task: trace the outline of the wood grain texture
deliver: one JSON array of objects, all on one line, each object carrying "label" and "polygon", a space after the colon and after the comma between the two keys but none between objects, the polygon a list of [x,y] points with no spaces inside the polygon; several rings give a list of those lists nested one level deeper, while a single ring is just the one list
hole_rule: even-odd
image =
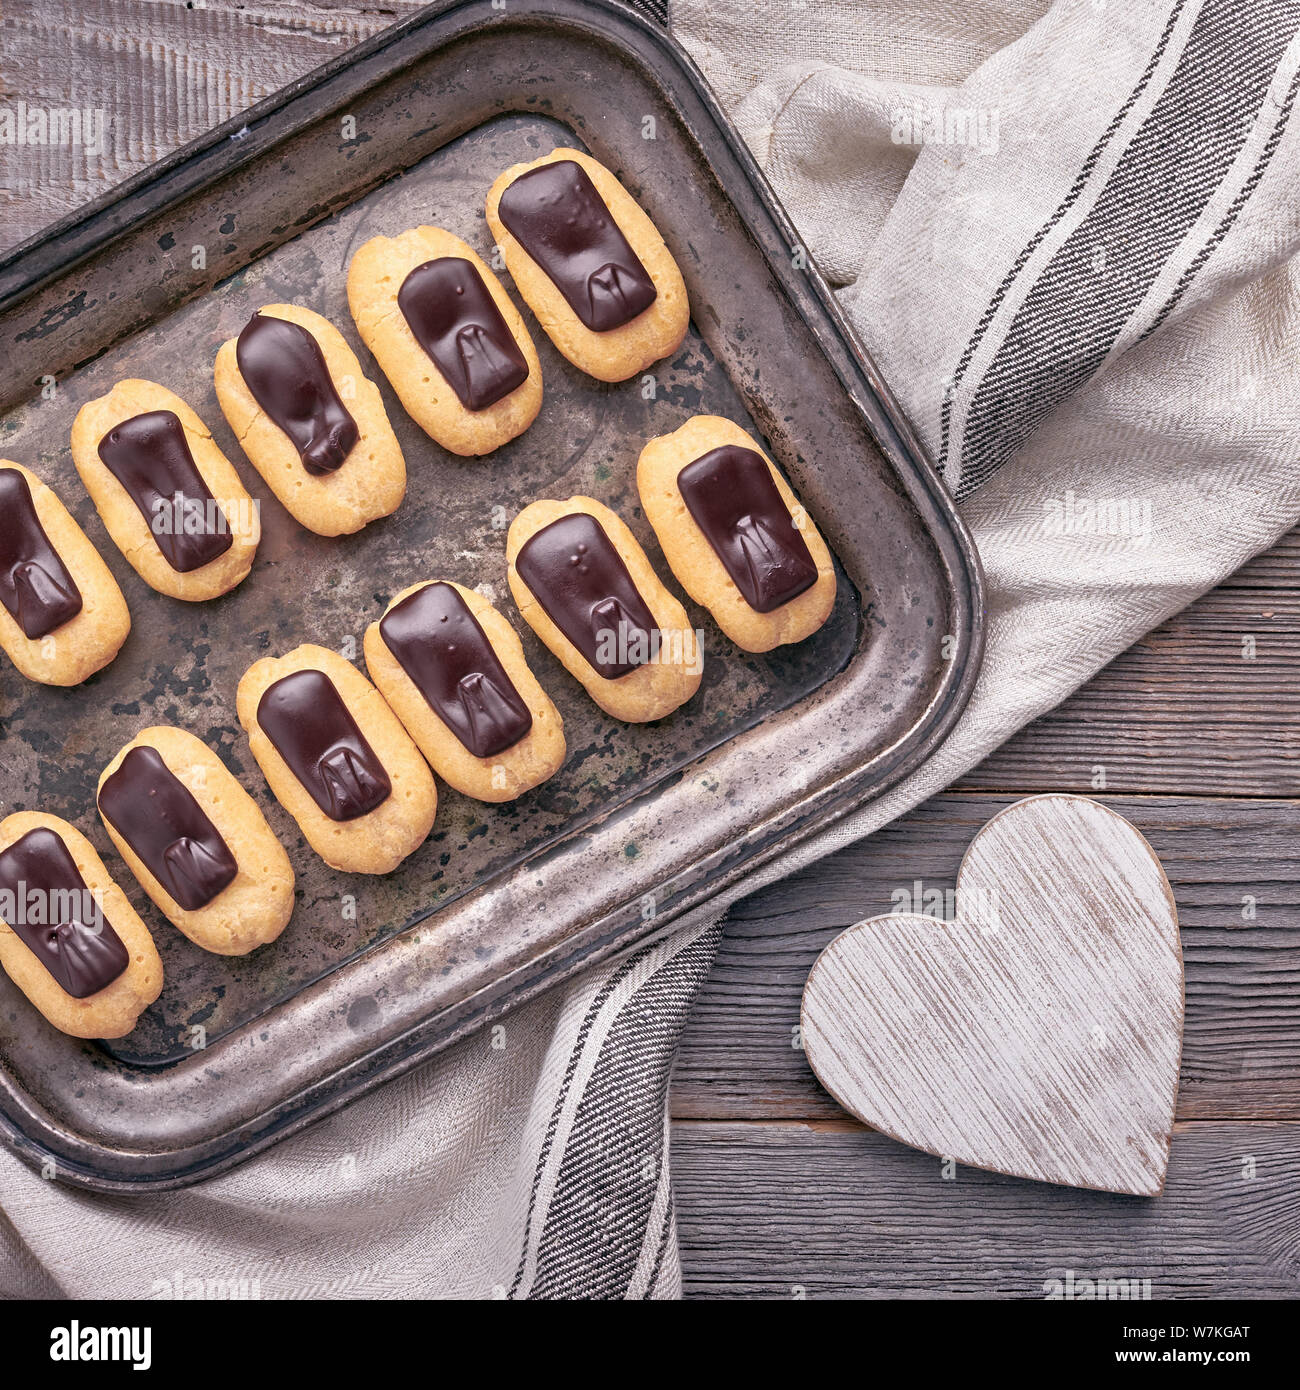
[{"label": "wood grain texture", "polygon": [[958,872],[955,916],[950,922],[911,912],[873,917],[842,932],[819,956],[802,993],[802,1036],[808,1062],[829,1093],[859,1119],[915,1148],[1000,1173],[1100,1190],[1154,1196],[1163,1186],[1178,1074],[1183,1020],[1183,970],[1173,898],[1159,862],[1138,832],[1117,813],[1082,797],[1046,795],[1023,800],[997,814],[974,838]]},{"label": "wood grain texture", "polygon": [[1033,1184],[968,1168],[945,1169],[940,1161],[867,1130],[801,1124],[678,1123],[673,1136],[674,1181],[687,1297],[716,1298],[1045,1298],[1072,1270],[1076,1294],[1088,1292],[1083,1279],[1139,1280],[1115,1291],[1158,1299],[1227,1297],[1294,1298],[1300,1290],[1300,1234],[1295,1194],[1300,1185],[1300,1151],[1294,1126],[1268,1124],[1191,1124],[1176,1128],[1165,1192],[1156,1201]]},{"label": "wood grain texture", "polygon": [[[1163,861],[1178,905],[1186,973],[1186,1017],[1178,1112],[1179,1118],[1300,1118],[1300,804],[1292,801],[1122,797],[1102,799],[1138,827]],[[800,991],[817,955],[834,936],[855,921],[902,906],[950,913],[958,865],[978,829],[1015,796],[949,793],[932,800],[874,835],[735,905],[728,916],[718,960],[688,1023],[676,1067],[672,1103],[677,1118],[828,1119],[843,1114],[812,1076],[798,1034]]]},{"label": "wood grain texture", "polygon": [[382,5],[264,3],[244,4],[172,0],[8,0],[0,9],[0,106],[86,109],[105,112],[109,130],[105,149],[93,153],[81,146],[0,146],[0,254],[139,170],[416,9],[418,0],[388,0]]},{"label": "wood grain texture", "polygon": [[962,788],[1109,792],[1290,797],[1300,795],[1300,743],[1293,734],[1300,725],[1300,595],[1295,584],[1300,568],[1300,531],[1292,534],[1120,656],[1068,701],[1021,732],[957,784]]}]

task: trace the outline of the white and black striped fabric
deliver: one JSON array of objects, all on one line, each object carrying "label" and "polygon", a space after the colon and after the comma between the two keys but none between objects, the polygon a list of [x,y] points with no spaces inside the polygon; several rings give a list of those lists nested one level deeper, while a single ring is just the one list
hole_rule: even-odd
[{"label": "white and black striped fabric", "polygon": [[1062,197],[1017,254],[961,350],[942,407],[938,462],[959,500],[989,479],[1066,396],[1092,378],[1111,354],[1141,341],[1167,319],[1231,229],[1272,160],[1292,117],[1300,75],[1284,58],[1300,27],[1300,0],[1178,0],[1170,6],[1146,6],[1155,40],[1146,62]]},{"label": "white and black striped fabric", "polygon": [[[829,833],[762,870],[766,882],[875,829],[941,789],[1138,638],[1300,520],[1300,136],[1292,114],[1300,59],[1300,0],[1007,0],[954,13],[948,0],[857,0],[853,5],[761,0],[671,0],[670,26],[708,75],[962,504],[988,577],[988,646],[980,682],[960,726],[918,774]],[[717,948],[718,926],[700,918],[529,1003],[425,1066],[216,1181],[152,1200],[98,1200],[57,1187],[0,1152],[0,1296],[283,1297],[674,1298],[681,1290],[665,1105],[677,1040]],[[938,112],[940,139],[916,139],[917,117]],[[1099,501],[1127,526],[1098,528]]]},{"label": "white and black striped fabric", "polygon": [[669,0],[627,0],[628,5],[646,18],[665,27],[669,25]]},{"label": "white and black striped fabric", "polygon": [[668,1162],[668,1083],[676,1045],[688,1011],[712,964],[721,926],[706,923],[639,950],[582,985],[570,1001],[557,1028],[544,1074],[551,1083],[538,1089],[524,1153],[533,1162],[522,1248],[508,1295],[516,1299],[673,1297],[681,1290]]}]

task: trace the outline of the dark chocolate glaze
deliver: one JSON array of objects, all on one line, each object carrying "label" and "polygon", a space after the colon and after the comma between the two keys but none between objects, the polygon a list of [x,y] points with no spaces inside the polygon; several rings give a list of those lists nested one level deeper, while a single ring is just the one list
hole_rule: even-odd
[{"label": "dark chocolate glaze", "polygon": [[321,350],[314,336],[299,324],[259,312],[254,314],[237,339],[236,356],[239,372],[259,405],[295,446],[307,473],[321,477],[339,469],[359,439],[358,427],[339,396]]},{"label": "dark chocolate glaze", "polygon": [[818,571],[805,542],[796,528],[763,456],[750,449],[729,445],[710,451],[680,471],[677,481],[684,502],[746,602],[759,613],[769,613],[795,598],[816,583]]},{"label": "dark chocolate glaze", "polygon": [[101,440],[97,450],[102,461],[125,488],[150,527],[151,534],[168,563],[179,573],[189,573],[215,560],[232,547],[233,537],[222,513],[212,505],[214,500],[194,461],[180,420],[172,411],[160,410],[137,415],[110,430]]},{"label": "dark chocolate glaze", "polygon": [[347,822],[369,813],[385,801],[393,789],[385,768],[357,725],[333,683],[323,672],[303,669],[274,682],[260,698],[257,715],[258,724],[321,810],[334,821]]},{"label": "dark chocolate glaze", "polygon": [[176,778],[156,749],[139,745],[129,751],[115,772],[106,779],[97,796],[100,810],[171,897],[184,911],[195,911],[206,906],[237,877],[238,867],[230,848],[189,790]]},{"label": "dark chocolate glaze", "polygon": [[[656,622],[616,548],[595,518],[584,512],[575,512],[556,520],[533,535],[519,551],[515,569],[557,627],[604,679],[617,679],[647,663]],[[618,661],[618,654],[629,651],[635,643],[648,653],[642,661]],[[602,646],[608,647],[610,634],[617,634],[614,662],[598,659]]]},{"label": "dark chocolate glaze", "polygon": [[450,584],[439,582],[425,586],[393,607],[380,621],[380,634],[391,652],[434,711],[476,758],[491,758],[519,742],[532,728],[532,715],[510,679],[485,633],[459,593]]},{"label": "dark chocolate glaze", "polygon": [[[17,904],[8,924],[67,994],[79,1000],[96,994],[122,975],[130,964],[128,950],[106,917],[90,897],[89,890],[61,836],[43,826],[28,832],[0,854],[0,889]],[[33,893],[42,905],[37,911]],[[39,915],[45,921],[31,921]]]},{"label": "dark chocolate glaze", "polygon": [[78,615],[84,603],[77,585],[51,543],[39,519],[27,479],[14,468],[0,468],[0,600],[29,640],[37,640]]},{"label": "dark chocolate glaze", "polygon": [[451,386],[463,405],[472,412],[484,410],[519,387],[528,378],[529,368],[502,315],[477,269],[462,257],[441,257],[414,268],[401,284],[397,303],[415,338]]},{"label": "dark chocolate glaze", "polygon": [[573,160],[560,160],[534,168],[515,179],[502,194],[498,208],[502,222],[558,289],[587,329],[607,331],[623,326],[648,308],[657,297],[657,289],[585,170]]}]

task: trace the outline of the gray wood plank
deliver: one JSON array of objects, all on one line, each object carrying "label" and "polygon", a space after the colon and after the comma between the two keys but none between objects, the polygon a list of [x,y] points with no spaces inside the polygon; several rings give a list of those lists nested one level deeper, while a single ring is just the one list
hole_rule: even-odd
[{"label": "gray wood plank", "polygon": [[1223,581],[1219,588],[1235,590],[1273,590],[1278,589],[1295,590],[1300,572],[1300,529],[1296,529],[1281,538],[1275,546],[1252,559]]},{"label": "gray wood plank", "polygon": [[[1181,1118],[1300,1118],[1300,803],[1289,801],[1101,797],[1144,832],[1163,861],[1179,907],[1186,970],[1187,1008],[1178,1113]],[[1017,797],[950,793],[932,800],[896,824],[735,905],[728,917],[717,963],[687,1025],[671,1092],[674,1115],[684,1118],[832,1118],[843,1114],[819,1087],[798,1047],[799,1002],[804,981],[819,950],[844,927],[895,906],[895,893],[952,889],[962,855],[981,825]]]},{"label": "gray wood plank", "polygon": [[1300,662],[1300,533],[1294,533],[1122,655],[1066,702],[1016,736],[957,784],[963,788],[1074,791],[1087,793],[1097,787],[1099,769],[1110,793],[1276,796],[1300,795],[1300,746],[1293,734],[1300,721],[1300,684],[1294,677]]},{"label": "gray wood plank", "polygon": [[1300,1233],[1296,1197],[1300,1179],[1300,1129],[1293,1125],[1196,1123],[1177,1126],[1165,1191],[1157,1198],[1123,1197],[1038,1184],[959,1167],[948,1180],[939,1161],[864,1129],[809,1125],[677,1122],[671,1139],[686,1296],[717,1298],[1044,1298],[1048,1280],[1113,1278],[1151,1281],[1150,1298],[1293,1298],[1300,1294]]},{"label": "gray wood plank", "polygon": [[419,0],[387,0],[380,6],[322,3],[157,3],[152,0],[7,0],[0,13],[0,105],[103,110],[110,122],[110,137],[102,154],[79,147],[0,147],[0,252],[10,248],[90,199],[374,33],[419,8]]}]

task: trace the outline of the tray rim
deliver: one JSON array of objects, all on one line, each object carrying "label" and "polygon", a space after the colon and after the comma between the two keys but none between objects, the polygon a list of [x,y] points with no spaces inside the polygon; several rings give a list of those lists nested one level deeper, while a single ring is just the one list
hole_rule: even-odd
[{"label": "tray rim", "polygon": [[[422,58],[474,31],[470,28],[438,34],[433,31],[471,12],[486,12],[481,23],[560,20],[587,30],[644,69],[670,94],[674,82],[685,82],[704,109],[759,205],[792,248],[803,244],[757,164],[690,57],[667,32],[618,0],[513,0],[508,12],[489,10],[486,0],[442,0],[381,31],[103,194],[0,258],[0,316],[5,314],[133,229],[237,170],[394,75],[379,59],[422,29],[431,31],[411,58]],[[799,276],[843,352],[832,355],[820,326],[810,324],[831,366],[919,516],[944,565],[958,649],[931,702],[903,736],[868,761],[884,770],[863,796],[823,809],[687,892],[638,943],[647,943],[673,930],[681,918],[713,900],[740,896],[737,886],[754,868],[878,797],[922,763],[950,732],[973,692],[984,644],[983,575],[974,542],[921,445],[811,257]],[[429,1033],[431,1019],[388,1038],[371,1055],[342,1064],[327,1080],[360,1070],[359,1080],[314,1104],[309,1097],[326,1083],[316,1081],[293,1099],[302,1102],[286,1122],[215,1158],[130,1177],[108,1176],[81,1154],[132,1157],[129,1150],[88,1143],[39,1110],[24,1090],[8,1096],[28,1121],[22,1125],[0,1104],[0,1131],[31,1166],[52,1158],[59,1181],[103,1192],[130,1193],[175,1189],[224,1171],[418,1064],[484,1023],[630,941],[616,931],[609,946],[573,960],[565,956],[534,974],[525,988],[495,991],[484,1008],[475,1009],[476,994],[452,1010],[459,1022],[405,1051],[400,1046],[407,1038]],[[304,103],[272,123],[277,115],[342,75],[351,73],[355,82],[332,102]],[[386,1059],[366,1074],[364,1064],[382,1055]],[[657,51],[652,65],[642,50],[647,44]],[[33,1136],[33,1130],[56,1141],[53,1146]],[[178,1159],[188,1151],[180,1148],[166,1152]],[[832,787],[819,793],[829,803]]]}]

